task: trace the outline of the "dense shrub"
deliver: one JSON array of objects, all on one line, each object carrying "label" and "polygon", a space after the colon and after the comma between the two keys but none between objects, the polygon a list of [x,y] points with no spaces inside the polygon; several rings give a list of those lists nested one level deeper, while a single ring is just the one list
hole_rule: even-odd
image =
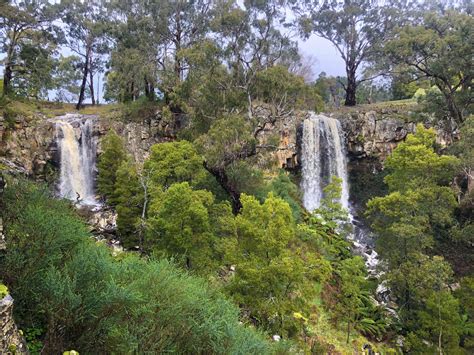
[{"label": "dense shrub", "polygon": [[219,291],[209,288],[204,280],[189,275],[166,260],[146,260],[134,255],[124,254],[114,258],[105,246],[99,245],[89,236],[85,226],[75,215],[66,201],[51,200],[48,190],[25,181],[10,184],[3,197],[5,222],[9,248],[0,257],[0,277],[11,289],[17,303],[15,316],[23,328],[47,329],[41,336],[45,353],[58,353],[68,349],[75,349],[82,353],[141,353],[150,352],[260,354],[276,352],[258,332],[238,323],[238,309],[223,297]]}]

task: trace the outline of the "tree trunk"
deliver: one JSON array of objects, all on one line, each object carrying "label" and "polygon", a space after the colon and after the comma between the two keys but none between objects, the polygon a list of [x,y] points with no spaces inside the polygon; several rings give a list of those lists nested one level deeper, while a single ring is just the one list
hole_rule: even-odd
[{"label": "tree trunk", "polygon": [[182,36],[181,21],[181,14],[178,8],[175,15],[176,29],[176,30],[173,42],[174,42],[175,47],[174,60],[174,70],[176,78],[176,85],[180,83],[181,81],[181,77],[182,71],[180,54],[179,52],[181,49]]},{"label": "tree trunk", "polygon": [[94,87],[93,77],[92,62],[92,57],[91,55],[89,62],[89,84],[91,99],[92,105],[94,105],[96,104],[95,100]]},{"label": "tree trunk", "polygon": [[97,95],[96,102],[98,106],[100,103],[100,79],[98,75],[97,82]]},{"label": "tree trunk", "polygon": [[356,94],[357,84],[356,75],[356,71],[354,68],[350,67],[346,68],[347,78],[347,85],[345,89],[346,89],[345,106],[355,106],[356,104]]},{"label": "tree trunk", "polygon": [[9,62],[7,61],[5,65],[4,75],[3,80],[3,95],[8,95],[11,93],[11,89],[12,71],[11,66]]},{"label": "tree trunk", "polygon": [[13,56],[14,48],[16,44],[15,35],[16,37],[16,32],[14,32],[12,36],[13,36],[8,47],[7,54],[5,61],[5,65],[3,81],[3,95],[7,95],[11,93],[11,81],[13,76],[13,72],[12,68],[13,64]]},{"label": "tree trunk", "polygon": [[447,107],[452,118],[456,123],[456,124],[460,125],[462,124],[464,120],[462,112],[459,108],[455,101],[454,96],[454,94],[450,92],[446,92],[446,91],[440,88],[440,89],[445,97],[447,103]]},{"label": "tree trunk", "polygon": [[203,164],[206,170],[214,176],[219,184],[229,196],[231,201],[232,209],[234,215],[238,214],[242,208],[242,204],[240,200],[240,194],[230,181],[224,169],[220,168],[209,167],[205,161]]},{"label": "tree trunk", "polygon": [[154,87],[152,83],[148,81],[146,74],[144,78],[145,90],[145,94],[147,98],[151,101],[154,101]]},{"label": "tree trunk", "polygon": [[76,109],[78,110],[83,106],[83,102],[85,97],[85,91],[87,83],[87,78],[89,71],[89,63],[91,51],[91,49],[89,45],[86,50],[86,57],[84,62],[83,77],[81,85],[78,103],[77,102]]}]

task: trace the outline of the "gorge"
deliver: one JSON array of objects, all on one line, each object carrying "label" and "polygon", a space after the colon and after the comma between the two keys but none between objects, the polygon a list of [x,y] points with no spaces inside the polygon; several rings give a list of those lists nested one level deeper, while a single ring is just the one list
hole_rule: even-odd
[{"label": "gorge", "polygon": [[[382,165],[386,156],[415,128],[415,124],[376,112],[360,114],[362,118],[346,115],[316,114],[312,112],[302,112],[268,128],[262,133],[268,136],[273,135],[279,137],[279,148],[274,152],[268,152],[260,159],[265,159],[270,167],[260,166],[269,177],[282,168],[287,168],[287,175],[299,183],[303,205],[310,212],[320,207],[324,188],[334,175],[342,180],[340,204],[349,211],[349,218],[354,227],[354,232],[347,236],[350,243],[342,244],[347,255],[359,255],[364,257],[370,281],[376,277],[377,254],[373,249],[373,241],[364,224],[357,216],[359,212],[358,195],[351,195],[356,190],[362,188],[369,192],[372,187],[361,182],[355,189],[351,186],[354,179],[354,166],[375,163]],[[6,126],[2,148],[7,152],[0,158],[3,165],[23,172],[37,180],[47,180],[51,186],[57,186],[59,195],[73,202],[83,216],[87,214],[88,226],[98,241],[102,241],[109,245],[120,239],[116,223],[118,215],[109,213],[113,208],[102,205],[107,211],[97,207],[96,176],[96,159],[106,150],[104,137],[114,130],[123,142],[125,153],[141,164],[153,155],[152,145],[169,140],[160,128],[160,122],[125,122],[98,115],[64,114],[51,118],[37,117],[33,120],[17,120],[14,129]],[[181,158],[176,154],[180,148],[179,142],[172,142],[171,158],[163,169],[172,168]],[[385,308],[387,290],[382,285],[375,293],[377,307]],[[369,164],[366,169],[371,175],[378,176],[381,170],[372,170]],[[140,193],[139,189],[127,198],[133,203]],[[133,188],[133,175],[128,175],[124,181]],[[127,247],[139,250],[138,243],[131,242]],[[239,271],[239,264],[230,269],[230,275]],[[190,200],[199,203],[201,197],[197,194]],[[90,214],[95,214],[96,221],[91,223]],[[446,135],[440,130],[440,142]],[[285,252],[292,249],[288,246],[284,246]],[[185,224],[187,217],[179,217]],[[199,163],[192,169],[199,169]],[[137,222],[128,222],[133,226]],[[289,161],[295,162],[290,167]]]}]

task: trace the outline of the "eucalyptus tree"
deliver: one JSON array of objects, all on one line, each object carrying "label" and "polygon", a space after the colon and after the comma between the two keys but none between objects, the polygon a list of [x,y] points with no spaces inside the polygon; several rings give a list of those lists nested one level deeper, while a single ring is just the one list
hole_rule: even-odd
[{"label": "eucalyptus tree", "polygon": [[[52,40],[52,35],[55,31],[53,22],[54,18],[53,6],[46,0],[34,0],[18,1],[2,1],[0,4],[0,38],[2,42],[1,51],[6,54],[3,63],[4,68],[3,81],[3,94],[7,95],[12,93],[12,81],[15,75],[26,68],[20,64],[20,53],[25,46],[34,42],[38,45],[38,41],[46,42]],[[50,52],[47,48],[41,54],[49,56]],[[23,60],[27,53],[23,52]],[[29,59],[33,59],[30,55]]]},{"label": "eucalyptus tree", "polygon": [[443,119],[450,118],[458,125],[462,125],[473,109],[474,100],[472,94],[474,71],[472,64],[474,41],[474,20],[468,9],[447,7],[441,4],[437,7],[428,7],[428,5],[421,5],[418,15],[418,19],[414,24],[398,28],[393,38],[384,45],[385,53],[394,66],[401,62],[413,76],[420,80],[429,80],[437,89],[441,100],[441,105],[436,105],[436,100],[429,101],[429,109],[439,106],[436,113]]},{"label": "eucalyptus tree", "polygon": [[393,1],[388,4],[382,1],[362,0],[326,0],[322,1],[312,0],[290,1],[296,13],[296,23],[303,37],[307,38],[313,33],[331,42],[337,50],[345,64],[347,83],[341,82],[346,92],[345,101],[346,106],[356,106],[356,92],[360,83],[374,78],[359,75],[364,64],[376,58],[378,46],[389,38],[395,25],[401,25],[400,10],[401,2]]},{"label": "eucalyptus tree", "polygon": [[183,112],[183,105],[180,101],[180,87],[189,74],[190,66],[187,56],[187,51],[205,40],[209,33],[214,2],[201,0],[193,1],[150,1],[146,2],[136,0],[132,1],[117,1],[108,5],[111,10],[114,27],[112,31],[115,45],[111,60],[111,83],[123,91],[125,86],[126,95],[120,95],[119,99],[134,100],[143,92],[152,99],[156,87],[163,96],[166,103],[174,114],[179,114]]},{"label": "eucalyptus tree", "polygon": [[[263,150],[258,143],[258,137],[267,127],[288,116],[295,101],[291,93],[286,94],[298,86],[304,89],[304,80],[297,80],[287,70],[290,62],[298,57],[297,46],[287,33],[283,33],[281,25],[285,23],[284,1],[278,0],[255,1],[251,0],[240,3],[231,0],[219,2],[214,11],[211,39],[215,45],[207,47],[221,56],[221,65],[216,65],[214,70],[205,80],[204,90],[212,90],[217,98],[214,103],[209,100],[208,111],[199,113],[206,121],[207,131],[198,138],[197,142],[204,155],[206,169],[213,175],[230,198],[234,213],[240,212],[241,207],[239,186],[228,173],[237,163],[254,158]],[[279,91],[270,87],[276,83],[281,84]],[[266,109],[271,106],[271,110]]]},{"label": "eucalyptus tree", "polygon": [[154,98],[155,90],[158,80],[157,74],[158,66],[158,54],[162,39],[159,34],[165,24],[161,19],[151,15],[153,6],[157,6],[158,2],[146,2],[137,0],[129,1],[115,1],[108,4],[110,27],[109,32],[113,43],[110,60],[108,64],[106,91],[105,95],[107,100],[130,101],[136,100],[143,93],[151,99]]},{"label": "eucalyptus tree", "polygon": [[65,44],[69,49],[82,58],[83,63],[81,68],[82,74],[82,80],[76,109],[80,109],[83,105],[89,80],[89,85],[92,102],[94,102],[93,95],[93,79],[94,71],[98,71],[99,56],[107,51],[107,42],[105,34],[107,27],[107,14],[104,1],[98,1],[88,0],[84,1],[78,0],[62,0],[59,6],[59,11],[61,18],[65,25],[64,28],[66,33]]},{"label": "eucalyptus tree", "polygon": [[286,14],[284,10],[285,1],[279,0],[269,0],[263,1],[245,0],[242,5],[232,1],[223,2],[218,8],[214,24],[219,46],[223,51],[224,59],[231,72],[233,80],[232,84],[244,92],[247,103],[248,116],[252,118],[254,108],[252,90],[258,73],[277,64],[289,66],[291,62],[298,59],[297,43],[291,39],[290,34],[281,30],[286,20]]}]

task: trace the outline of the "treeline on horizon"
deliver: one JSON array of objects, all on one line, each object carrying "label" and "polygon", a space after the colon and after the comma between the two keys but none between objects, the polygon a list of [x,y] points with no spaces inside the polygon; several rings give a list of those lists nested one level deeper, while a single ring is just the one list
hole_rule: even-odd
[{"label": "treeline on horizon", "polygon": [[[143,97],[164,102],[173,115],[190,114],[195,107],[218,97],[222,107],[228,110],[257,101],[280,101],[268,86],[283,85],[282,80],[290,82],[284,91],[306,92],[305,99],[297,103],[303,108],[322,109],[322,100],[335,106],[343,101],[347,106],[379,100],[411,98],[420,88],[429,101],[429,107],[442,105],[446,114],[458,123],[463,122],[470,104],[469,91],[472,84],[472,4],[468,1],[392,1],[388,3],[376,1],[251,0],[240,4],[233,0],[213,1],[92,1],[64,0],[52,3],[45,0],[33,1],[2,1],[0,25],[4,57],[3,93],[43,99],[53,90],[58,101],[76,100],[79,109],[88,97],[94,105],[99,97],[96,87],[99,75],[104,74],[105,84],[104,98],[109,101],[133,101]],[[302,57],[298,50],[297,38],[305,39],[313,34],[325,38],[334,45],[345,64],[346,77],[328,77],[322,72],[315,81],[312,72],[312,59]],[[375,78],[385,78],[390,88],[371,82]],[[318,48],[314,48],[314,56],[318,56]]]}]

